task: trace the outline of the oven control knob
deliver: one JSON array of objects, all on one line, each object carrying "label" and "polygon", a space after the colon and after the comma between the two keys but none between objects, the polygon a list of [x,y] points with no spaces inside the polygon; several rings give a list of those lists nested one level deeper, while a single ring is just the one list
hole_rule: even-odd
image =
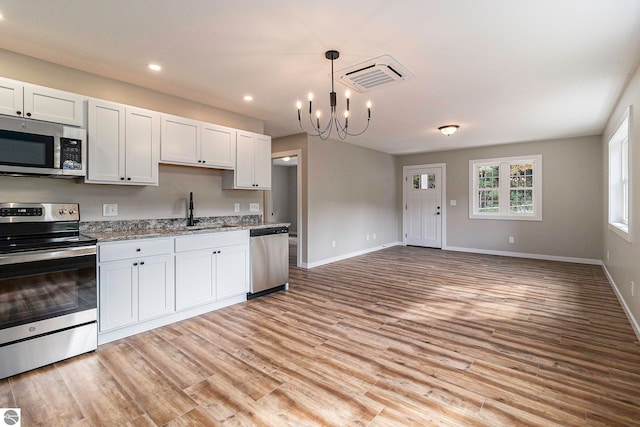
[{"label": "oven control knob", "polygon": [[67,212],[66,209],[62,208],[60,209],[58,210],[60,211],[58,211],[60,215],[64,215]]},{"label": "oven control knob", "polygon": [[72,215],[75,214],[75,210],[72,208],[70,208],[68,212],[71,216]]}]

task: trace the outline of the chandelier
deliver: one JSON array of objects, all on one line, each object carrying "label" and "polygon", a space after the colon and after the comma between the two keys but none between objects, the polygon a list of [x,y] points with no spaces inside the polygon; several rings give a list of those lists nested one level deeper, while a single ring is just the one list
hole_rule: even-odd
[{"label": "chandelier", "polygon": [[371,118],[371,101],[367,102],[367,120],[366,125],[362,131],[358,132],[351,132],[349,127],[350,107],[350,92],[347,90],[345,94],[346,100],[346,109],[344,112],[344,119],[343,123],[338,116],[337,109],[337,97],[334,88],[334,72],[333,61],[339,58],[339,52],[335,50],[329,50],[325,52],[326,59],[331,60],[331,81],[330,104],[330,113],[328,122],[325,127],[321,127],[321,114],[320,110],[316,110],[315,115],[315,124],[314,122],[312,104],[313,98],[313,94],[309,93],[308,97],[309,103],[309,120],[312,131],[307,131],[302,124],[301,113],[302,103],[297,101],[298,119],[301,130],[311,136],[317,136],[326,141],[331,135],[334,129],[339,139],[344,140],[348,136],[357,136],[361,135],[368,129]]}]

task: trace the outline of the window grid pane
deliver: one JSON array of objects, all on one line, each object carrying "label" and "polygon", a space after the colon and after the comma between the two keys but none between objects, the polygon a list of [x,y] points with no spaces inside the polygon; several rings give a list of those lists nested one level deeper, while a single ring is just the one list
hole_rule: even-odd
[{"label": "window grid pane", "polygon": [[509,210],[511,213],[526,214],[531,214],[534,210],[533,202],[534,166],[532,163],[513,163],[509,165],[510,175],[510,197]]}]

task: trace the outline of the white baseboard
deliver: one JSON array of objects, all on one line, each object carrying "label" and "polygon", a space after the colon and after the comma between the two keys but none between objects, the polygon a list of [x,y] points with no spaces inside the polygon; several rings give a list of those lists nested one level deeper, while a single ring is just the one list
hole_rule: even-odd
[{"label": "white baseboard", "polygon": [[608,280],[611,286],[631,325],[634,331],[637,338],[640,342],[640,325],[638,321],[634,316],[631,311],[618,288],[618,287],[610,274],[607,269],[605,265],[603,265],[603,269]]},{"label": "white baseboard", "polygon": [[596,265],[603,265],[602,260],[592,259],[548,255],[529,253],[524,253],[504,251],[487,250],[481,249],[447,246],[442,248],[444,250],[471,253],[502,256],[535,259],[555,261],[574,263]]},{"label": "white baseboard", "polygon": [[301,267],[304,268],[309,269],[339,261],[353,257],[377,251],[383,249],[395,246],[402,245],[402,242],[394,242],[370,248],[359,251],[353,252],[335,257],[309,263],[302,263]]}]

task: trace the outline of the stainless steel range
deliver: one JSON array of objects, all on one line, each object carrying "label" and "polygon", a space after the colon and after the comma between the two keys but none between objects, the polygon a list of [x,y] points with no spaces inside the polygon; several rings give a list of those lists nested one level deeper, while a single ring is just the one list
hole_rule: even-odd
[{"label": "stainless steel range", "polygon": [[79,204],[19,203],[0,203],[0,379],[4,378],[97,349],[96,240],[79,234]]}]

